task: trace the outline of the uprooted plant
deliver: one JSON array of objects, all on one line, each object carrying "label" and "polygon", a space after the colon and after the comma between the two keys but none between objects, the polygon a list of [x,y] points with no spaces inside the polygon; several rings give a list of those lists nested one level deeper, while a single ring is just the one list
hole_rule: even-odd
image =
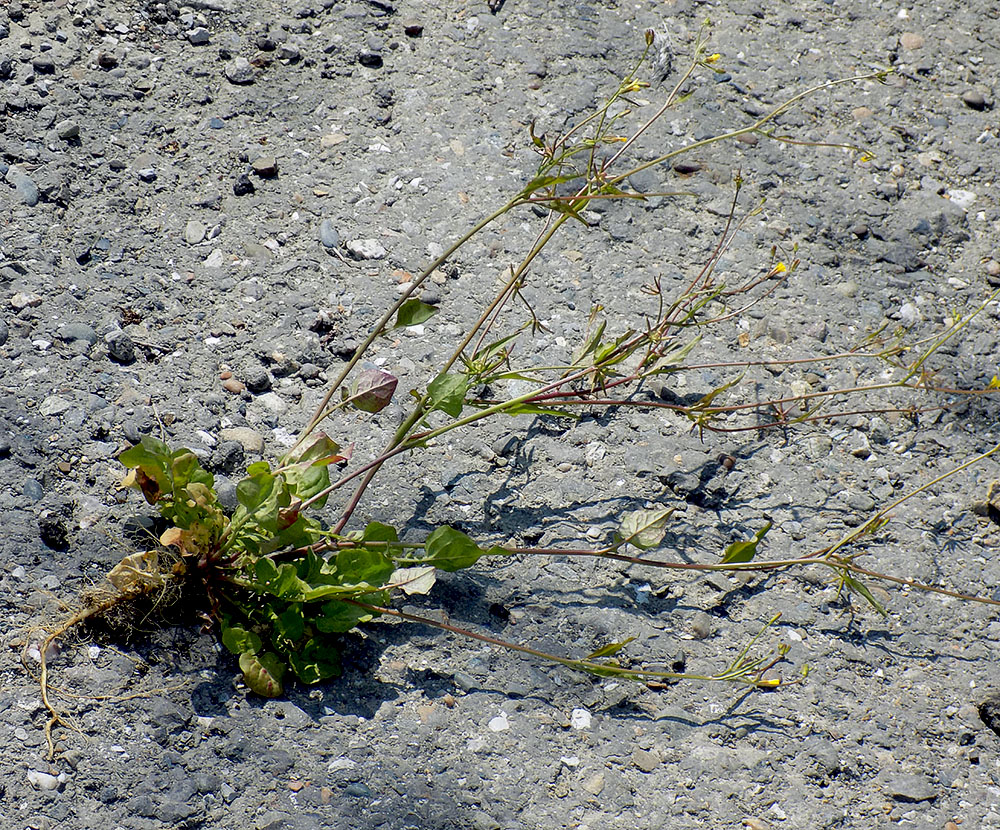
[{"label": "uprooted plant", "polygon": [[[540,161],[536,175],[508,202],[473,227],[424,270],[383,315],[333,381],[294,445],[277,460],[252,463],[236,489],[238,505],[230,516],[220,505],[212,477],[193,452],[148,436],[119,456],[129,473],[124,483],[140,491],[168,524],[154,550],[125,557],[83,607],[36,645],[50,750],[52,726],[65,722],[50,700],[46,654],[51,643],[79,623],[183,584],[196,590],[225,647],[237,657],[247,685],[261,696],[279,696],[286,673],[310,685],[340,674],[339,636],[382,616],[418,622],[595,674],[647,681],[700,680],[731,681],[769,689],[786,682],[767,670],[783,657],[783,647],[756,657],[747,643],[722,671],[699,673],[654,671],[632,666],[621,659],[629,639],[605,645],[583,657],[549,653],[392,608],[393,596],[429,592],[438,572],[466,569],[484,557],[539,556],[593,557],[651,568],[774,572],[802,566],[826,568],[840,588],[863,595],[878,611],[883,610],[865,582],[873,577],[974,600],[961,593],[870,570],[858,564],[855,543],[878,532],[896,506],[938,479],[887,506],[836,543],[788,560],[757,558],[770,525],[764,522],[751,538],[731,545],[706,564],[649,558],[664,538],[672,507],[643,508],[624,515],[618,533],[607,544],[590,548],[522,548],[483,544],[451,526],[441,526],[421,539],[400,538],[396,528],[376,521],[351,530],[351,518],[370,484],[387,462],[424,450],[449,433],[495,415],[576,419],[582,412],[625,407],[669,410],[701,432],[786,429],[855,412],[895,411],[912,414],[950,406],[959,395],[990,392],[939,387],[930,365],[941,346],[957,335],[996,295],[965,316],[953,315],[947,328],[930,341],[908,341],[905,331],[882,328],[843,354],[793,359],[695,363],[701,334],[768,298],[799,264],[794,257],[766,262],[751,275],[726,278],[717,268],[739,229],[761,206],[740,213],[741,178],[737,175],[729,217],[708,261],[682,289],[673,295],[657,280],[643,288],[650,307],[632,328],[611,335],[598,307],[572,360],[550,365],[517,365],[518,344],[536,334],[540,324],[521,292],[539,255],[568,221],[589,224],[585,213],[596,200],[642,200],[654,195],[628,189],[630,175],[696,149],[750,133],[772,141],[796,142],[776,129],[778,118],[797,103],[835,85],[885,79],[880,72],[824,83],[794,96],[750,124],[628,167],[629,150],[660,117],[680,102],[697,69],[714,70],[718,55],[708,55],[704,31],[696,42],[692,62],[659,108],[626,136],[621,134],[633,110],[632,96],[645,86],[638,78],[654,36],[648,32],[642,58],[598,111],[555,138],[529,133]],[[386,331],[426,323],[437,310],[415,297],[422,284],[474,235],[516,210],[546,208],[537,238],[423,389],[413,390],[409,412],[376,457],[361,463],[322,429],[347,409],[376,414],[393,400],[398,381],[390,372],[360,366],[364,357]],[[745,373],[758,365],[860,363],[880,364],[884,380],[876,384],[790,393],[762,401],[726,403],[738,393]],[[692,403],[668,402],[644,394],[646,382],[708,367],[732,371],[734,376]],[[318,514],[341,491],[350,491],[328,525]],[[878,408],[865,395],[906,394],[900,405]],[[516,323],[515,302],[528,307],[527,322]]]}]

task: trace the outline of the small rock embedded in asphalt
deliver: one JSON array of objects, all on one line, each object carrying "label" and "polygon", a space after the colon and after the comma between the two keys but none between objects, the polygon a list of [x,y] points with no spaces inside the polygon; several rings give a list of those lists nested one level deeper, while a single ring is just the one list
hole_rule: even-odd
[{"label": "small rock embedded in asphalt", "polygon": [[256,175],[262,178],[273,178],[277,176],[278,172],[278,167],[276,159],[272,156],[261,156],[253,161],[251,165]]},{"label": "small rock embedded in asphalt", "polygon": [[193,219],[187,222],[185,229],[185,241],[190,245],[197,245],[205,239],[207,230],[204,224],[197,220]]},{"label": "small rock embedded in asphalt", "polygon": [[657,754],[640,748],[634,751],[632,757],[633,764],[642,771],[648,773],[652,772],[660,763],[660,759]]},{"label": "small rock embedded in asphalt", "polygon": [[900,36],[900,44],[904,50],[913,51],[920,49],[924,44],[925,40],[923,36],[916,33],[906,32]]},{"label": "small rock embedded in asphalt", "polygon": [[61,140],[70,141],[77,139],[80,135],[80,126],[75,120],[67,119],[58,123],[55,128],[57,135]]},{"label": "small rock embedded in asphalt", "polygon": [[254,68],[246,58],[241,56],[226,64],[224,72],[227,79],[232,83],[238,85],[247,85],[253,83],[255,76]]},{"label": "small rock embedded in asphalt", "polygon": [[38,519],[39,538],[49,548],[59,551],[65,551],[69,545],[69,535],[68,530],[62,518],[53,512],[45,512]]},{"label": "small rock embedded in asphalt", "polygon": [[204,27],[197,27],[188,32],[188,41],[193,45],[204,45],[209,43],[210,37],[209,31]]},{"label": "small rock embedded in asphalt", "polygon": [[891,781],[889,789],[891,795],[895,800],[912,803],[936,800],[938,793],[926,776],[917,774],[902,775]]},{"label": "small rock embedded in asphalt", "polygon": [[271,379],[267,371],[261,367],[253,367],[245,371],[244,380],[248,389],[255,394],[260,394],[268,391],[271,387]]},{"label": "small rock embedded in asphalt", "polygon": [[328,249],[334,249],[338,247],[340,243],[340,236],[330,219],[324,219],[321,223],[319,232],[321,244]]},{"label": "small rock embedded in asphalt", "polygon": [[376,50],[367,49],[358,52],[358,62],[363,66],[370,68],[381,68],[383,65],[383,58],[381,52]]},{"label": "small rock embedded in asphalt", "polygon": [[7,171],[5,176],[6,182],[13,186],[21,202],[31,207],[37,205],[40,197],[39,189],[35,183],[25,172],[15,165],[11,165]]},{"label": "small rock embedded in asphalt", "polygon": [[415,20],[408,20],[403,23],[404,32],[408,37],[417,38],[422,36],[424,29],[423,24]]},{"label": "small rock embedded in asphalt", "polygon": [[985,110],[986,106],[986,100],[982,93],[976,90],[967,90],[962,96],[962,100],[965,105],[971,109],[979,111]]},{"label": "small rock embedded in asphalt", "polygon": [[11,297],[10,302],[11,307],[16,311],[20,311],[28,307],[36,307],[42,304],[42,297],[34,293],[22,292],[18,292]]},{"label": "small rock embedded in asphalt", "polygon": [[239,175],[234,183],[233,188],[234,195],[239,196],[249,195],[255,191],[255,186],[246,173],[243,173]]},{"label": "small rock embedded in asphalt", "polygon": [[987,696],[978,706],[978,711],[980,718],[984,724],[1000,737],[1000,692],[996,692]]},{"label": "small rock embedded in asphalt", "polygon": [[42,54],[32,59],[32,68],[39,74],[54,74],[56,69],[54,61],[51,55],[47,54]]},{"label": "small rock embedded in asphalt", "polygon": [[109,356],[113,361],[124,365],[131,364],[135,359],[135,349],[134,344],[130,336],[126,333],[122,331],[117,331],[107,336],[106,340],[108,348]]},{"label": "small rock embedded in asphalt", "polygon": [[373,260],[382,259],[387,253],[386,249],[375,239],[356,239],[348,242],[346,246],[348,251],[357,259],[368,260]]}]

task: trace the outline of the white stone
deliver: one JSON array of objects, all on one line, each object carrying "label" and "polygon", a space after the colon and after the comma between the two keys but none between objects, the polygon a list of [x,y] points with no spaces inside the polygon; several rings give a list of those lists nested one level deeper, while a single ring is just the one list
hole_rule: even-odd
[{"label": "white stone", "polygon": [[510,725],[506,712],[501,712],[500,714],[490,720],[487,727],[493,732],[499,732],[509,729]]},{"label": "white stone", "polygon": [[223,266],[224,262],[224,255],[221,249],[215,249],[206,258],[203,263],[204,266],[208,268],[218,268]]},{"label": "white stone", "polygon": [[592,716],[586,709],[576,708],[571,712],[571,725],[573,729],[580,730],[589,729],[592,722]]},{"label": "white stone", "polygon": [[947,191],[950,201],[967,211],[975,201],[977,197],[976,193],[968,190],[958,189],[951,189]]},{"label": "white stone", "polygon": [[348,242],[346,246],[349,252],[354,256],[360,259],[369,260],[376,260],[381,259],[386,256],[387,251],[378,240],[372,239],[356,239]]}]

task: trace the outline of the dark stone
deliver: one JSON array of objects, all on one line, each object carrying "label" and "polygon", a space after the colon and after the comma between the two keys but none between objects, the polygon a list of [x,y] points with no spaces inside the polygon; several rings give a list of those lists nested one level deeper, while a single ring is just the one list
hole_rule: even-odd
[{"label": "dark stone", "polygon": [[69,547],[69,531],[61,516],[52,512],[45,512],[38,518],[39,537],[46,546],[54,550],[63,551]]},{"label": "dark stone", "polygon": [[255,186],[246,173],[241,173],[234,183],[233,188],[234,195],[239,196],[247,195],[255,191]]},{"label": "dark stone", "polygon": [[219,443],[212,454],[211,463],[213,469],[229,475],[237,472],[242,468],[245,462],[245,451],[242,445],[236,441],[224,441]]},{"label": "dark stone", "polygon": [[381,68],[384,62],[381,53],[375,50],[366,49],[358,52],[358,62],[363,66],[370,68]]},{"label": "dark stone", "polygon": [[131,364],[135,359],[135,347],[133,342],[129,335],[120,331],[113,334],[108,340],[107,344],[110,359],[118,363],[125,365]]},{"label": "dark stone", "polygon": [[245,372],[244,381],[248,389],[255,394],[260,394],[268,391],[271,387],[271,379],[267,371],[262,367],[253,367]]},{"label": "dark stone", "polygon": [[984,724],[1000,737],[1000,692],[994,692],[985,698],[978,706],[978,711],[981,719]]}]

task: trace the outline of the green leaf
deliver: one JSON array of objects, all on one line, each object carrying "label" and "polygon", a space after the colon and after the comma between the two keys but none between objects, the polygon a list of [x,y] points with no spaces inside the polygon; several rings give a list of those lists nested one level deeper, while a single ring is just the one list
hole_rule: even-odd
[{"label": "green leaf", "polygon": [[426,594],[431,590],[436,580],[436,569],[432,566],[424,566],[420,567],[402,568],[397,569],[391,574],[390,583],[401,590],[407,595]]},{"label": "green leaf", "polygon": [[427,320],[436,313],[437,309],[433,306],[427,304],[417,299],[407,299],[400,307],[397,313],[395,327],[409,327],[421,324]]},{"label": "green leaf", "polygon": [[269,652],[259,656],[248,653],[242,654],[238,660],[247,686],[258,695],[269,698],[279,697],[283,692],[281,680],[287,668],[274,653]]},{"label": "green leaf", "polygon": [[772,523],[769,522],[757,532],[751,540],[733,543],[727,547],[724,555],[721,561],[722,564],[743,563],[752,561],[757,552],[757,547],[772,527]]},{"label": "green leaf", "polygon": [[230,626],[222,622],[222,643],[232,653],[238,655],[245,653],[254,654],[258,652],[262,646],[261,638],[254,632],[238,626]]},{"label": "green leaf", "polygon": [[377,549],[363,547],[340,550],[333,559],[336,564],[336,576],[339,584],[346,586],[368,586],[377,588],[387,583],[395,568],[392,561],[385,552]]},{"label": "green leaf", "polygon": [[[353,604],[336,600],[331,600],[322,605],[322,615],[315,618],[315,626],[320,632],[329,633],[346,633],[361,623],[370,622],[377,614]],[[367,598],[374,604],[383,604],[388,600],[384,594],[380,593]]]},{"label": "green leaf", "polygon": [[293,671],[302,682],[311,685],[341,674],[341,665],[339,652],[332,646],[319,639],[311,638],[305,642],[301,648],[288,654],[289,663]]},{"label": "green leaf", "polygon": [[248,476],[251,477],[257,476],[263,473],[270,473],[270,464],[266,461],[258,461],[247,466],[246,471]]},{"label": "green leaf", "polygon": [[[303,502],[323,491],[330,484],[327,466],[345,460],[345,456],[341,454],[339,445],[322,432],[312,436],[295,451],[284,458],[284,469],[281,474],[286,482],[291,493]],[[320,509],[326,504],[326,496],[313,503],[313,507]]]},{"label": "green leaf", "polygon": [[617,653],[630,643],[636,639],[635,637],[630,637],[625,640],[618,642],[608,644],[592,652],[583,659],[588,660],[594,660],[600,658],[611,656]]},{"label": "green leaf", "polygon": [[305,621],[301,603],[292,603],[282,612],[276,615],[274,621],[274,630],[277,635],[292,643],[296,642],[303,637],[305,630]]},{"label": "green leaf", "polygon": [[691,340],[681,346],[672,349],[664,353],[655,363],[654,367],[649,374],[654,374],[670,370],[670,368],[682,362],[689,354],[701,341],[703,335],[699,334]]},{"label": "green leaf", "polygon": [[256,580],[252,587],[257,590],[285,599],[303,599],[311,586],[301,580],[298,575],[295,565],[290,563],[283,563],[278,567],[269,559],[265,557],[259,557],[254,564],[254,572]]},{"label": "green leaf", "polygon": [[428,385],[428,405],[430,410],[441,410],[452,416],[457,418],[461,413],[468,387],[468,378],[465,374],[450,373],[440,375]]},{"label": "green leaf", "polygon": [[882,606],[863,582],[850,573],[845,570],[841,575],[844,586],[860,595],[884,618],[889,617],[886,609]]},{"label": "green leaf", "polygon": [[367,542],[380,541],[390,543],[394,543],[398,542],[398,534],[394,527],[375,521],[368,523],[363,532],[362,540]]},{"label": "green leaf", "polygon": [[667,520],[674,511],[674,508],[662,508],[658,509],[643,509],[626,513],[623,518],[620,531],[623,543],[629,543],[641,550],[645,550],[656,547],[663,540]]},{"label": "green leaf", "polygon": [[466,568],[475,563],[484,553],[469,536],[448,526],[443,526],[430,533],[425,542],[425,556],[421,559],[425,563],[450,572]]}]

